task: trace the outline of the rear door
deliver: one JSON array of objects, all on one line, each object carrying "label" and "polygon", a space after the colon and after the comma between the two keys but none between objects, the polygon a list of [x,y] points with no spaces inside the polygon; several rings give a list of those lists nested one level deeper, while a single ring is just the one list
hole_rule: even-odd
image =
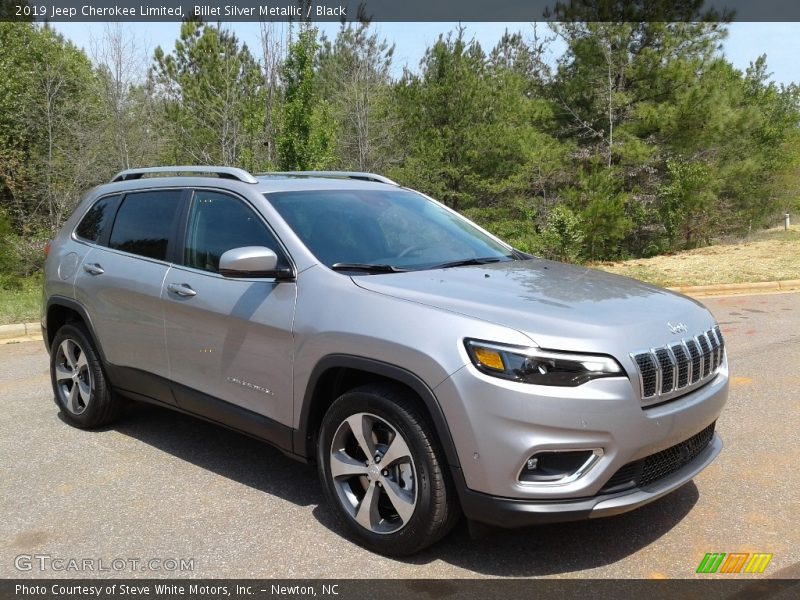
[{"label": "rear door", "polygon": [[219,191],[198,189],[193,192],[180,255],[165,281],[163,291],[167,346],[170,365],[170,375],[179,405],[194,412],[218,414],[208,403],[220,400],[263,416],[289,427],[292,422],[292,374],[293,348],[292,325],[296,296],[296,283],[268,279],[223,277],[218,273],[219,259],[225,251],[242,246],[263,246],[273,249],[279,257],[279,266],[289,266],[287,254],[261,216],[243,198]]},{"label": "rear door", "polygon": [[112,378],[118,387],[147,394],[162,400],[170,400],[169,387],[165,381],[158,383],[158,379],[145,377],[149,374],[167,378],[168,369],[161,290],[168,271],[184,192],[178,188],[128,193],[122,198],[107,239],[97,240],[79,269],[75,284],[76,298],[86,308],[106,359],[112,365]]}]

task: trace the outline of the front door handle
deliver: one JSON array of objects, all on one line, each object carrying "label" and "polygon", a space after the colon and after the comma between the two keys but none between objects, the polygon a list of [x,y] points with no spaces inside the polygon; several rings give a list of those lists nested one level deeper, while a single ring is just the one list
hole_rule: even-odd
[{"label": "front door handle", "polygon": [[92,275],[99,275],[104,273],[104,270],[99,263],[88,263],[83,265],[83,270],[88,273]]},{"label": "front door handle", "polygon": [[187,284],[180,284],[170,283],[167,287],[168,291],[182,297],[190,297],[194,296],[198,293]]}]

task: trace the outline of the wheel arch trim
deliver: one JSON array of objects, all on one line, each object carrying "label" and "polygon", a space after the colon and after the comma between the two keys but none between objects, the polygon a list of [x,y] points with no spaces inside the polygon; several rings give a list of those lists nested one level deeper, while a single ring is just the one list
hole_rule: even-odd
[{"label": "wheel arch trim", "polygon": [[440,442],[449,466],[458,468],[460,465],[454,442],[441,407],[432,389],[420,378],[412,372],[393,364],[361,356],[345,354],[331,354],[323,357],[315,365],[308,379],[301,407],[298,428],[294,430],[293,448],[295,453],[307,457],[314,457],[310,428],[311,424],[312,408],[317,387],[323,374],[332,369],[344,368],[368,373],[403,384],[417,394],[426,409],[434,427],[434,432]]},{"label": "wheel arch trim", "polygon": [[86,310],[80,303],[73,299],[61,296],[51,296],[47,301],[44,313],[44,321],[43,334],[44,341],[49,353],[50,349],[50,341],[57,331],[52,331],[48,318],[50,311],[53,306],[57,306],[69,309],[77,313],[81,318],[90,336],[91,340],[100,356],[103,363],[107,364],[106,358],[101,345],[100,345],[91,320]]}]

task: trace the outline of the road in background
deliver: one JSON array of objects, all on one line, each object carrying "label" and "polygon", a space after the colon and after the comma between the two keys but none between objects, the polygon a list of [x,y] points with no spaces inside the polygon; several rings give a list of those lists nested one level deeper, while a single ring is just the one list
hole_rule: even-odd
[{"label": "road in background", "polygon": [[53,558],[102,559],[107,566],[113,559],[195,559],[192,573],[121,571],[123,576],[266,577],[330,577],[357,578],[531,576],[602,578],[692,577],[705,552],[767,552],[775,555],[763,576],[800,577],[800,527],[797,522],[800,497],[800,409],[800,293],[710,298],[703,301],[717,316],[727,341],[732,380],[730,401],[716,427],[726,446],[719,458],[693,481],[669,496],[632,513],[610,518],[501,532],[482,540],[471,540],[463,523],[444,541],[410,559],[399,561],[376,556],[343,539],[324,503],[314,468],[294,462],[254,439],[163,409],[136,404],[122,421],[107,430],[84,433],[60,421],[49,384],[48,359],[40,341],[0,346],[0,424],[0,506],[0,577],[76,577],[86,573],[15,569],[15,556],[45,553]]}]

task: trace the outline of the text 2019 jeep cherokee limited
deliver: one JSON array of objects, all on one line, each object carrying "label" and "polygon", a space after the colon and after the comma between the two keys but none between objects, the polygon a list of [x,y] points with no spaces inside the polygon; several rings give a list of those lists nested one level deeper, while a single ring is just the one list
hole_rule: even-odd
[{"label": "text 2019 jeep cherokee limited", "polygon": [[325,493],[338,517],[362,544],[383,554],[406,555],[429,545],[446,533],[462,511],[472,521],[505,527],[618,514],[652,501],[685,484],[715,458],[723,445],[713,430],[729,391],[727,364],[721,332],[710,312],[692,299],[630,279],[530,257],[514,249],[437,202],[374,174],[317,172],[253,175],[238,169],[218,167],[165,167],[125,171],[88,194],[51,244],[45,271],[43,325],[56,400],[67,422],[86,429],[106,424],[118,413],[121,397],[158,403],[264,439],[293,457],[316,462]]}]

